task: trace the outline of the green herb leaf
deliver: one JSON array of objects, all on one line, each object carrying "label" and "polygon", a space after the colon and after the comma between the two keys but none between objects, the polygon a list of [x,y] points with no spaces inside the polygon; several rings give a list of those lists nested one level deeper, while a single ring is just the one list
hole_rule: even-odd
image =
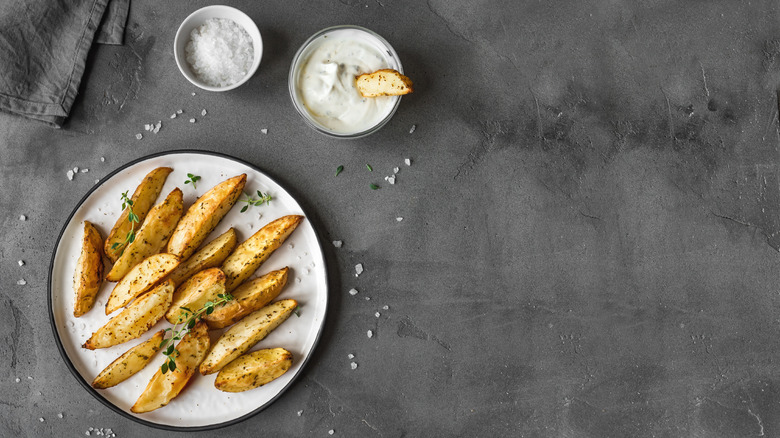
[{"label": "green herb leaf", "polygon": [[368,164],[366,164],[366,166],[369,171],[373,171],[372,167]]},{"label": "green herb leaf", "polygon": [[168,369],[168,364],[166,361],[161,367],[161,371],[163,374],[167,373]]},{"label": "green herb leaf", "polygon": [[336,170],[335,176],[337,176],[344,170],[344,166],[343,165],[339,165]]},{"label": "green herb leaf", "polygon": [[372,190],[376,190],[380,188],[381,187],[373,183],[372,184],[371,182],[370,187]]},{"label": "green herb leaf", "polygon": [[298,305],[294,310],[294,314],[295,313],[297,317],[300,317],[300,307],[302,306]]},{"label": "green herb leaf", "polygon": [[257,194],[259,197],[259,199],[250,198],[247,194],[247,199],[239,200],[239,202],[245,202],[248,204],[241,209],[241,213],[245,212],[251,206],[259,206],[264,203],[270,206],[270,201],[273,199],[271,195],[267,193],[263,193],[259,190],[257,190]]},{"label": "green herb leaf", "polygon": [[169,368],[172,372],[176,370],[176,365],[175,361],[172,360],[169,364]]},{"label": "green herb leaf", "polygon": [[186,184],[191,183],[194,189],[195,188],[196,190],[196,182],[200,180],[202,178],[199,176],[195,175],[191,173],[187,173],[188,179],[183,183]]}]

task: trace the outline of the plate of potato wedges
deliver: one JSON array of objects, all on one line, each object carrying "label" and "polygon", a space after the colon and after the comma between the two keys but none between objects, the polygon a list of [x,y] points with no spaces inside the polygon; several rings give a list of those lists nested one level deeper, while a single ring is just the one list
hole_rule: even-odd
[{"label": "plate of potato wedges", "polygon": [[82,386],[112,410],[141,423],[163,429],[192,431],[219,428],[251,417],[272,403],[291,385],[306,364],[318,342],[327,312],[328,284],[324,254],[317,233],[297,200],[284,188],[252,164],[218,153],[182,150],[149,155],[122,166],[98,182],[76,206],[63,227],[55,247],[50,268],[48,301],[53,333],[64,361]]}]

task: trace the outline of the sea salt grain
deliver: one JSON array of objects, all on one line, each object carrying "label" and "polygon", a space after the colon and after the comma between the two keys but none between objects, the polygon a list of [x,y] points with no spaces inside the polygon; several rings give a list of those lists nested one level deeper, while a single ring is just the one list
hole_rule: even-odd
[{"label": "sea salt grain", "polygon": [[105,157],[102,157],[101,155],[100,160],[101,162],[105,162]]},{"label": "sea salt grain", "polygon": [[353,359],[355,357],[353,353],[352,355],[351,353],[346,356],[350,359]]},{"label": "sea salt grain", "polygon": [[60,413],[56,416],[60,419],[64,418],[63,417],[63,413]]},{"label": "sea salt grain", "polygon": [[206,109],[203,109],[201,113],[202,116],[206,116],[207,112]]},{"label": "sea salt grain", "polygon": [[18,260],[18,262],[17,262],[20,267],[25,265],[25,262],[22,260]]},{"label": "sea salt grain", "polygon": [[333,435],[335,433],[333,429],[329,430],[328,433],[329,435]]},{"label": "sea salt grain", "polygon": [[188,121],[191,123],[195,123],[196,121],[196,119],[194,118],[192,118]]},{"label": "sea salt grain", "polygon": [[79,171],[82,173],[88,173],[89,171],[89,169],[87,168],[83,168]]},{"label": "sea salt grain", "polygon": [[372,298],[369,297],[365,297],[365,300],[368,301]]},{"label": "sea salt grain", "polygon": [[16,383],[18,383],[22,380],[21,379],[17,377],[15,380]]},{"label": "sea salt grain", "polygon": [[137,140],[141,140],[143,137],[144,136],[140,133],[137,133],[136,136],[135,136]]},{"label": "sea salt grain", "polygon": [[170,118],[171,119],[172,119],[176,118],[177,114],[175,113],[171,115]]},{"label": "sea salt grain", "polygon": [[404,161],[407,166],[411,166],[411,160],[408,158],[407,157]]},{"label": "sea salt grain", "polygon": [[373,332],[372,330],[368,330],[367,332],[367,336],[368,338],[372,338],[373,336]]},{"label": "sea salt grain", "polygon": [[409,134],[412,134],[416,129],[416,125],[412,125],[409,131]]},{"label": "sea salt grain", "polygon": [[337,241],[333,241],[333,246],[337,248],[341,248],[343,244],[344,243],[340,240],[335,240]]},{"label": "sea salt grain", "polygon": [[266,134],[268,133],[268,129],[266,128],[264,128],[260,130],[262,134]]},{"label": "sea salt grain", "polygon": [[43,417],[40,417],[39,420],[39,422],[44,422],[45,421]]},{"label": "sea salt grain", "polygon": [[[176,114],[182,114],[183,112],[184,111],[180,109],[176,111]],[[194,93],[193,94],[194,96]]]},{"label": "sea salt grain", "polygon": [[297,413],[298,416],[302,416],[303,412],[304,412],[303,410],[299,410]]},{"label": "sea salt grain", "polygon": [[23,279],[21,279],[17,281],[17,285],[22,285],[22,286],[27,284],[27,282]]},{"label": "sea salt grain", "polygon": [[186,46],[186,59],[199,79],[210,86],[223,87],[231,85],[239,81],[245,77],[253,63],[254,55],[253,41],[245,29],[233,21],[228,19],[211,18],[191,32],[191,39]]},{"label": "sea salt grain", "polygon": [[394,167],[393,172],[395,174],[397,174],[400,170],[400,168],[398,167]]},{"label": "sea salt grain", "polygon": [[381,309],[385,310],[389,310],[389,306],[387,305],[386,305]]},{"label": "sea salt grain", "polygon": [[354,288],[353,288],[349,290],[349,294],[353,296],[357,294],[359,292]]},{"label": "sea salt grain", "polygon": [[352,370],[354,370],[358,367],[357,363],[353,362],[351,362],[350,366]]},{"label": "sea salt grain", "polygon": [[68,180],[72,181],[74,176],[74,172],[72,170],[68,170],[66,173]]},{"label": "sea salt grain", "polygon": [[403,219],[403,217],[398,217],[397,216],[396,221],[401,222]]},{"label": "sea salt grain", "polygon": [[380,312],[376,312],[375,315],[376,318],[379,318],[381,316]]},{"label": "sea salt grain", "polygon": [[360,264],[355,265],[355,276],[358,277],[364,270],[363,265],[359,263]]}]

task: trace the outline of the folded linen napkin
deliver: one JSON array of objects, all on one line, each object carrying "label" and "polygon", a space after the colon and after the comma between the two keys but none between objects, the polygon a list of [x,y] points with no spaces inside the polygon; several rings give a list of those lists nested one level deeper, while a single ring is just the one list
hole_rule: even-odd
[{"label": "folded linen napkin", "polygon": [[0,0],[0,110],[42,121],[59,128],[69,113],[79,88],[89,50],[93,42],[121,46],[129,7],[129,0]]}]

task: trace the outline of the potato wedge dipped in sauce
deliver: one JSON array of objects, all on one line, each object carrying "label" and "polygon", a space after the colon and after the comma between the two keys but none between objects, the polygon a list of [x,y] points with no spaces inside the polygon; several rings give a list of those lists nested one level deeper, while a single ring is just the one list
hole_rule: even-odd
[{"label": "potato wedge dipped in sauce", "polygon": [[167,252],[175,255],[183,260],[190,257],[238,200],[246,183],[247,175],[243,174],[226,180],[212,188],[199,198],[187,211],[177,225],[167,244]]},{"label": "potato wedge dipped in sauce", "polygon": [[80,256],[77,262],[73,280],[73,286],[75,293],[74,316],[79,317],[85,314],[93,307],[96,296],[99,291],[103,281],[103,273],[104,269],[103,260],[103,239],[96,227],[90,221],[84,221],[84,231]]},{"label": "potato wedge dipped in sauce", "polygon": [[200,366],[200,372],[205,375],[214,373],[219,371],[229,363],[247,351],[264,338],[290,316],[298,305],[297,300],[287,299],[275,302],[247,316],[228,329],[217,341]]},{"label": "potato wedge dipped in sauce", "polygon": [[145,333],[163,317],[171,305],[174,288],[172,281],[168,280],[162,283],[135,301],[121,312],[112,318],[103,326],[96,331],[86,342],[82,347],[93,350],[100,348],[105,348],[120,344],[139,337]]},{"label": "potato wedge dipped in sauce", "polygon": [[289,268],[286,267],[280,270],[273,271],[260,277],[245,282],[232,292],[234,299],[216,309],[210,314],[203,317],[210,329],[222,328],[233,324],[249,314],[265,306],[277,297],[287,283]]},{"label": "potato wedge dipped in sauce", "polygon": [[132,268],[145,259],[160,252],[165,246],[176,225],[182,216],[183,212],[183,194],[179,188],[174,188],[163,202],[154,206],[149,212],[146,219],[136,233],[133,241],[128,244],[105,278],[109,281],[116,282],[121,280]]},{"label": "potato wedge dipped in sauce", "polygon": [[151,360],[156,352],[160,350],[160,344],[163,339],[165,331],[161,330],[149,339],[131,348],[115,360],[99,373],[92,383],[92,387],[99,389],[103,389],[115,386],[142,370]]},{"label": "potato wedge dipped in sauce", "polygon": [[282,245],[302,221],[304,217],[299,215],[288,215],[275,220],[266,225],[245,241],[241,243],[221,266],[227,277],[226,290],[231,292],[248,278],[269,258],[272,253]]},{"label": "potato wedge dipped in sauce", "polygon": [[215,380],[215,387],[221,391],[228,392],[241,392],[256,388],[272,381],[284,374],[293,365],[293,354],[283,348],[275,348],[271,349],[264,349],[245,354],[232,361],[221,370]]},{"label": "potato wedge dipped in sauce", "polygon": [[[174,170],[169,167],[159,167],[148,173],[136,189],[131,198],[132,203],[132,210],[139,220],[139,225],[143,223],[145,218],[157,199],[169,174]],[[123,211],[114,226],[111,230],[105,242],[104,249],[106,256],[115,263],[125,249],[124,244],[126,237],[134,225],[130,220],[129,214],[131,209],[129,205]]]}]

